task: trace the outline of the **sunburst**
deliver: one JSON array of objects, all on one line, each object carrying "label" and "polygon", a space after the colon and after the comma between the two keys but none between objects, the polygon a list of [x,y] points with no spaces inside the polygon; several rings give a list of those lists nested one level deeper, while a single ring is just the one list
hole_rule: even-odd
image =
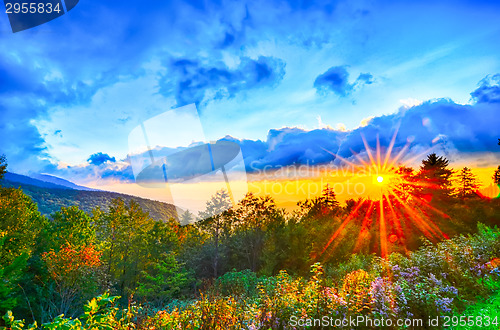
[{"label": "sunburst", "polygon": [[368,231],[371,217],[376,214],[378,218],[378,230],[380,242],[380,253],[385,259],[391,251],[391,245],[398,241],[406,250],[406,234],[404,229],[411,225],[416,228],[427,238],[433,242],[448,237],[432,220],[429,215],[438,214],[443,217],[448,217],[445,213],[430,205],[428,201],[411,192],[416,189],[428,186],[425,182],[409,181],[402,171],[416,161],[422,159],[432,148],[412,156],[409,151],[410,141],[393,156],[398,129],[397,128],[387,148],[381,148],[379,136],[377,135],[375,151],[371,148],[362,134],[362,139],[365,149],[365,157],[352,151],[356,160],[352,161],[326,150],[344,163],[363,173],[371,173],[373,179],[372,184],[380,189],[380,196],[378,200],[373,200],[366,198],[360,198],[350,213],[333,233],[318,256],[323,260],[328,259],[342,241],[347,231],[346,229],[353,220],[360,217],[359,211],[366,208],[357,241],[354,250],[359,250],[363,243],[365,236]]}]

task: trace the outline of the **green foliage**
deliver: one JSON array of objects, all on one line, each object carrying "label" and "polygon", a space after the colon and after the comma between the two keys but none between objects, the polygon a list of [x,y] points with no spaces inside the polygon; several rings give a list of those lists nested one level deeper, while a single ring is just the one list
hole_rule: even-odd
[{"label": "green foliage", "polygon": [[59,211],[63,207],[77,206],[81,210],[89,214],[96,208],[107,211],[111,205],[113,200],[119,198],[128,204],[132,201],[138,203],[141,208],[149,213],[152,218],[156,220],[161,221],[171,218],[175,218],[177,214],[174,206],[170,204],[165,203],[113,192],[101,191],[87,191],[67,189],[62,189],[44,188],[26,184],[22,184],[14,182],[4,181],[1,183],[6,187],[21,188],[25,194],[29,196],[38,206],[39,211],[44,215],[49,215]]},{"label": "green foliage", "polygon": [[[121,310],[114,306],[116,300],[120,298],[116,296],[110,296],[108,292],[89,301],[84,307],[84,312],[80,318],[67,318],[62,314],[56,317],[51,322],[43,323],[41,328],[38,327],[36,322],[28,327],[27,330],[41,329],[52,330],[89,330],[93,329],[122,330],[127,330],[136,327],[132,322],[132,318],[138,313],[138,308],[133,307],[129,309],[125,309]],[[25,324],[24,320],[15,320],[11,311],[8,311],[3,318],[9,330],[19,330],[24,329]]]},{"label": "green foliage", "polygon": [[[76,206],[62,208],[46,219],[37,212],[35,204],[18,189],[0,189],[0,307],[30,321],[38,320],[43,328],[60,329],[178,328],[223,329],[258,328],[263,329],[290,328],[290,318],[323,317],[339,318],[362,315],[374,318],[409,318],[459,314],[478,301],[498,292],[500,257],[500,230],[477,223],[479,218],[488,225],[500,221],[500,201],[475,198],[452,198],[434,183],[448,178],[447,159],[429,156],[417,175],[409,168],[400,168],[406,188],[380,203],[367,200],[349,201],[344,208],[339,207],[332,189],[327,186],[320,197],[303,203],[301,211],[290,215],[278,208],[271,197],[249,194],[235,206],[226,191],[220,191],[210,200],[197,223],[189,223],[190,214],[180,216],[189,224],[182,226],[170,217],[155,222],[136,201],[115,199],[105,208],[96,208],[89,213]],[[381,213],[385,213],[388,253],[380,258],[381,234]],[[6,326],[22,328],[27,322],[16,320],[8,313],[3,322]],[[423,196],[428,193],[434,197],[429,204],[405,192],[414,190]],[[420,238],[430,226],[436,231],[423,242]],[[98,296],[102,291],[123,297]],[[447,240],[436,228],[453,237]],[[146,307],[140,311],[134,308],[136,303]]]},{"label": "green foliage", "polygon": [[0,188],[0,282],[2,282],[2,286],[0,286],[0,312],[12,308],[16,305],[19,299],[20,289],[19,285],[22,275],[26,269],[28,259],[31,255],[35,247],[35,242],[37,235],[44,224],[45,219],[40,215],[35,204],[19,190],[10,188]]},{"label": "green foliage", "polygon": [[135,295],[137,301],[146,303],[158,308],[164,307],[168,301],[181,297],[186,294],[187,289],[189,289],[189,285],[193,280],[190,273],[181,265],[177,261],[174,253],[163,254],[161,259],[149,266],[150,269],[142,272]]},{"label": "green foliage", "polygon": [[234,270],[226,273],[217,279],[214,286],[214,291],[218,294],[225,296],[232,295],[238,297],[254,297],[257,292],[257,286],[259,282],[259,278],[257,277],[256,273],[247,269],[240,272]]}]

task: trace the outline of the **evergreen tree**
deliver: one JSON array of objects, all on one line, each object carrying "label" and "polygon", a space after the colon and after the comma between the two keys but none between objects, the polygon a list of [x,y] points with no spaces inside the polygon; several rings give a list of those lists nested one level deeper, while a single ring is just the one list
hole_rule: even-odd
[{"label": "evergreen tree", "polygon": [[422,197],[429,200],[436,199],[441,199],[450,195],[452,190],[451,189],[453,170],[448,168],[450,162],[445,157],[439,156],[433,153],[423,160],[417,177],[419,189],[416,193]]},{"label": "evergreen tree", "polygon": [[458,185],[456,194],[459,198],[463,199],[475,196],[475,191],[478,189],[479,185],[477,178],[472,172],[470,168],[465,167],[459,172],[457,180]]},{"label": "evergreen tree", "polygon": [[494,183],[498,185],[500,185],[500,166],[498,166],[498,167],[495,171],[493,177]]},{"label": "evergreen tree", "polygon": [[338,208],[340,204],[339,203],[336,198],[336,195],[332,187],[331,188],[329,184],[327,184],[323,190],[322,192],[321,199],[323,206],[329,210],[332,210]]},{"label": "evergreen tree", "polygon": [[179,221],[179,223],[184,226],[184,225],[188,225],[192,223],[194,219],[194,215],[188,210],[187,210],[180,216]]}]

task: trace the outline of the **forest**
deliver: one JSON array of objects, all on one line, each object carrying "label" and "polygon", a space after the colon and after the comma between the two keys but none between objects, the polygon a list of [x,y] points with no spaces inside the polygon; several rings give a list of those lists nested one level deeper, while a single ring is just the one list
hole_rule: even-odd
[{"label": "forest", "polygon": [[[11,187],[0,187],[0,317],[0,329],[273,329],[326,328],[350,317],[362,317],[385,322],[383,327],[371,324],[359,325],[355,329],[385,328],[389,329],[418,328],[415,324],[396,325],[397,320],[421,320],[440,319],[437,328],[477,328],[479,320],[484,328],[499,328],[500,288],[500,198],[485,198],[477,193],[479,184],[471,169],[452,170],[446,158],[432,153],[422,160],[419,168],[401,167],[395,169],[398,179],[390,193],[376,201],[361,198],[339,203],[333,190],[327,184],[319,196],[299,203],[296,211],[288,212],[278,207],[271,197],[248,194],[233,208],[227,191],[220,190],[207,202],[206,209],[197,215],[185,211],[178,221],[173,218],[155,220],[133,200],[114,199],[107,211],[97,206],[88,213],[75,206],[63,207],[47,216],[40,213],[35,202],[21,190]],[[0,178],[7,170],[7,160],[0,158]],[[500,186],[500,166],[492,175],[494,183]],[[331,324],[315,324],[315,318]]]}]

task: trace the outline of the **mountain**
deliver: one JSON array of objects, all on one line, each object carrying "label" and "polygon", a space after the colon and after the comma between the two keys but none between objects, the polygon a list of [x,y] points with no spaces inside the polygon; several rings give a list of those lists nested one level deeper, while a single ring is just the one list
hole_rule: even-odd
[{"label": "mountain", "polygon": [[51,182],[40,180],[23,175],[7,172],[4,176],[4,181],[6,181],[12,183],[16,183],[24,185],[31,185],[43,188],[58,189],[75,189],[62,185],[61,185]]},{"label": "mountain", "polygon": [[176,210],[174,205],[162,202],[151,200],[129,195],[112,192],[91,190],[79,190],[68,187],[68,183],[74,186],[78,186],[68,181],[59,179],[66,182],[65,185],[61,185],[32,178],[25,176],[7,172],[2,180],[0,180],[0,185],[6,187],[20,188],[37,203],[39,211],[45,215],[49,215],[54,212],[59,211],[61,207],[66,207],[76,205],[85,212],[91,213],[94,208],[99,207],[103,210],[107,211],[112,200],[116,198],[122,198],[127,204],[132,200],[137,202],[144,211],[148,212],[153,219],[161,221],[172,217],[176,218]]},{"label": "mountain", "polygon": [[99,191],[96,189],[94,189],[74,184],[74,183],[64,179],[54,176],[46,174],[37,174],[32,176],[32,178],[42,181],[51,183],[73,189],[79,190],[94,191]]}]

